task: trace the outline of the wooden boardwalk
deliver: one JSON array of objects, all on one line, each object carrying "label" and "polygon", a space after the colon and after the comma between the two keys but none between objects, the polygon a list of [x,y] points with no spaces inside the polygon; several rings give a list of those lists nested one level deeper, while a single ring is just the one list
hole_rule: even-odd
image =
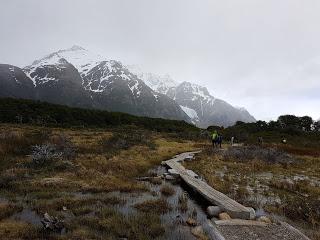
[{"label": "wooden boardwalk", "polygon": [[251,215],[249,209],[230,198],[224,194],[214,189],[201,179],[196,178],[196,176],[190,174],[180,163],[182,161],[189,158],[190,159],[194,154],[199,152],[187,152],[176,156],[172,159],[162,162],[170,168],[175,170],[180,176],[183,181],[189,186],[201,195],[207,200],[213,204],[219,206],[233,218],[244,219],[250,219]]}]

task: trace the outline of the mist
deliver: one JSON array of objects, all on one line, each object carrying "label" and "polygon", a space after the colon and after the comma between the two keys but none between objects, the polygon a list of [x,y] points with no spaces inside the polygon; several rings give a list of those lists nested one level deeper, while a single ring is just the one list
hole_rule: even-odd
[{"label": "mist", "polygon": [[144,0],[90,0],[61,0],[51,1],[31,0],[25,1],[11,0],[1,2],[0,27],[1,31],[0,46],[0,63],[8,63],[23,67],[51,52],[70,47],[75,44],[111,59],[119,60],[125,64],[138,64],[144,71],[170,75],[177,81],[190,81],[207,87],[213,96],[223,99],[236,106],[243,106],[258,119],[268,120],[273,119],[282,114],[308,115],[316,119],[320,118],[320,47],[320,29],[318,25],[320,21],[320,2],[316,0],[241,0],[218,1],[210,0],[164,0],[160,1]]}]

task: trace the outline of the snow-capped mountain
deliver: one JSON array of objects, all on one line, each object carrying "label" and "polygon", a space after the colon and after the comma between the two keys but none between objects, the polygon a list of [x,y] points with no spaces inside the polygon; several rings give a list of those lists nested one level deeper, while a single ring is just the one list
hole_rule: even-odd
[{"label": "snow-capped mountain", "polygon": [[[74,46],[71,48],[58,51],[33,62],[32,64],[22,69],[24,73],[24,78],[29,79],[29,84],[33,86],[35,93],[31,98],[56,103],[79,107],[89,107],[112,111],[126,112],[132,114],[151,117],[156,117],[189,121],[191,120],[180,107],[177,103],[165,95],[157,93],[150,88],[140,79],[118,61],[110,60],[94,54],[79,46]],[[4,92],[8,89],[2,88],[0,92]],[[1,83],[5,76],[0,76]],[[10,89],[12,93],[16,89]],[[2,66],[5,72],[6,67]]]},{"label": "snow-capped mountain", "polygon": [[149,76],[147,77],[140,77],[155,91],[165,94],[178,103],[182,109],[191,119],[194,124],[201,127],[207,127],[211,125],[215,125],[226,126],[233,125],[236,121],[251,122],[255,121],[254,117],[250,115],[246,109],[234,107],[226,102],[212,96],[207,89],[208,88],[189,82],[184,82],[179,84],[169,77],[161,78],[159,76],[150,74],[140,74],[140,76]]},{"label": "snow-capped mountain", "polygon": [[77,107],[92,108],[130,113],[135,115],[183,120],[193,123],[201,127],[206,127],[210,125],[221,125],[226,126],[231,125],[238,121],[251,122],[256,120],[244,109],[239,109],[223,101],[212,96],[205,87],[188,82],[178,83],[168,75],[159,75],[151,73],[145,73],[136,66],[124,66],[121,62],[105,58],[78,46],[74,46],[68,49],[57,51],[35,61],[22,69],[11,65],[0,64],[0,97],[10,97],[34,99]]},{"label": "snow-capped mountain", "polygon": [[173,79],[172,79],[170,75],[166,74],[167,75],[160,75],[152,73],[146,73],[141,70],[139,66],[134,65],[130,65],[126,67],[132,72],[138,76],[138,78],[142,79],[145,83],[147,85],[152,89],[157,92],[165,95],[173,88],[177,87],[180,84]]}]

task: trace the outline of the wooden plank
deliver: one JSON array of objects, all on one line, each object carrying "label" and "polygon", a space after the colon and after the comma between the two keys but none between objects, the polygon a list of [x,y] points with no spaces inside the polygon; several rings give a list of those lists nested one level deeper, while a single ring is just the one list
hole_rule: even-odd
[{"label": "wooden plank", "polygon": [[179,162],[182,161],[185,157],[189,156],[195,152],[190,152],[192,153],[187,153],[181,154],[172,159],[164,162],[169,167],[177,171],[180,175],[184,182],[210,202],[215,205],[219,206],[233,218],[250,219],[250,211],[244,206],[235,201],[224,194],[214,189],[206,183],[200,179],[194,178],[196,177],[190,175],[186,170]]},{"label": "wooden plank", "polygon": [[231,219],[229,220],[220,220],[214,221],[216,225],[221,225],[225,226],[226,225],[245,226],[262,226],[264,227],[268,225],[267,223],[258,221],[251,220],[237,219]]},{"label": "wooden plank", "polygon": [[286,228],[290,231],[293,232],[299,236],[301,240],[310,240],[310,238],[309,238],[304,234],[300,231],[289,224],[285,222],[282,221],[280,222],[282,226]]},{"label": "wooden plank", "polygon": [[216,227],[209,219],[207,222],[207,226],[209,226],[205,228],[206,232],[208,235],[210,239],[217,240],[225,240],[224,236],[221,233]]}]

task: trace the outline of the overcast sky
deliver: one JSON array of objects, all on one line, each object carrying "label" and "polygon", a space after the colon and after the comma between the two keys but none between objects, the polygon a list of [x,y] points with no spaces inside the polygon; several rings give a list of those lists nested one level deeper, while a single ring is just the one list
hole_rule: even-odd
[{"label": "overcast sky", "polygon": [[111,59],[119,60],[126,64],[138,64],[147,72],[170,74],[176,81],[190,81],[206,86],[212,94],[237,106],[243,106],[258,119],[269,120],[283,114],[309,115],[316,119],[320,118],[320,0],[314,0],[53,0],[0,0],[0,63],[9,63],[22,67],[43,56],[56,50],[68,48],[76,44]]}]

